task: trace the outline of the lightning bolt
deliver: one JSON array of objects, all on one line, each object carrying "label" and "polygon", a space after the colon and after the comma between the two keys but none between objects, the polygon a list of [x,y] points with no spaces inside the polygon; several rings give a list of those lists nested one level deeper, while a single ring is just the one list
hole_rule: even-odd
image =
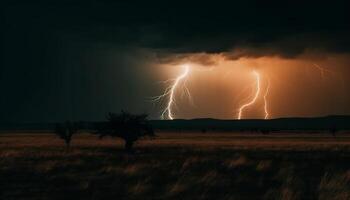
[{"label": "lightning bolt", "polygon": [[313,66],[320,71],[320,73],[323,80],[325,78],[325,74],[328,73],[329,74],[333,74],[334,72],[325,68],[324,68],[317,64],[313,63],[313,65],[311,66]]},{"label": "lightning bolt", "polygon": [[269,117],[268,107],[267,98],[269,92],[270,84],[270,80],[268,80],[268,83],[265,91],[264,98],[264,109],[265,115],[264,119],[268,119]]},{"label": "lightning bolt", "polygon": [[168,87],[167,87],[162,95],[157,96],[153,98],[153,101],[158,101],[164,98],[167,98],[167,105],[163,111],[162,110],[161,118],[163,119],[167,118],[173,120],[174,118],[173,110],[172,109],[175,103],[175,94],[177,89],[181,83],[182,81],[185,92],[188,96],[192,102],[192,98],[190,94],[189,90],[186,85],[186,78],[188,75],[190,71],[190,66],[186,64],[187,65],[183,65],[183,72],[175,79],[165,81],[167,82],[172,81],[172,84]]},{"label": "lightning bolt", "polygon": [[255,103],[258,97],[259,97],[260,91],[260,74],[256,71],[254,69],[253,74],[255,76],[256,82],[256,90],[255,94],[253,98],[250,102],[247,103],[242,105],[239,109],[237,119],[239,119],[240,120],[242,116],[242,111],[243,113],[244,109],[250,106]]},{"label": "lightning bolt", "polygon": [[319,70],[322,79],[325,80],[326,75],[331,75],[326,77],[329,77],[338,78],[340,81],[342,88],[342,90],[345,90],[345,84],[343,74],[341,74],[337,72],[326,68],[319,65],[315,63],[312,63],[312,65],[315,69]]}]

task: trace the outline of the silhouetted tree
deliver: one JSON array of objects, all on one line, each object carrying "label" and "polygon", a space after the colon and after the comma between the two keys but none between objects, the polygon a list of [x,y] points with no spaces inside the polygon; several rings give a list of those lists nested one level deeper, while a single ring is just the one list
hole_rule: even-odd
[{"label": "silhouetted tree", "polygon": [[55,134],[59,136],[62,140],[63,139],[67,147],[71,146],[70,145],[71,140],[73,135],[78,131],[78,127],[77,124],[73,123],[69,121],[68,121],[64,123],[57,123],[55,129]]},{"label": "silhouetted tree", "polygon": [[253,132],[254,133],[259,131],[259,129],[255,127],[253,128],[251,128],[251,132]]},{"label": "silhouetted tree", "polygon": [[121,114],[109,113],[107,117],[108,122],[99,126],[96,133],[101,139],[105,136],[119,137],[125,141],[125,149],[128,153],[133,151],[133,145],[135,141],[142,137],[147,136],[154,136],[154,132],[152,127],[147,119],[148,115],[144,114],[138,115],[134,115],[127,112],[121,111]]},{"label": "silhouetted tree", "polygon": [[264,135],[266,135],[270,133],[270,130],[266,128],[262,128],[261,130],[260,128],[260,132]]},{"label": "silhouetted tree", "polygon": [[333,137],[336,137],[336,133],[339,131],[336,126],[331,126],[333,127],[330,127],[329,131],[330,131]]}]

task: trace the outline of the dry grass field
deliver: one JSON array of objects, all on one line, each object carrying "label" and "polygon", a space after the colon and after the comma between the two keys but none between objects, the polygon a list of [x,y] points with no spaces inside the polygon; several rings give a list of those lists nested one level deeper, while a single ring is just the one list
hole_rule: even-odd
[{"label": "dry grass field", "polygon": [[22,133],[8,134],[4,133],[0,134],[0,199],[8,200],[15,199],[85,199],[201,199],[350,199],[350,136],[343,134],[339,135],[335,138],[325,133],[302,134],[292,133],[285,133],[264,135],[248,133],[200,133],[183,132],[179,133],[157,133],[158,137],[154,139],[145,139],[136,143],[136,153],[131,155],[124,153],[122,141],[114,138],[107,138],[100,140],[94,135],[80,134],[73,137],[71,149],[66,149],[63,142],[52,134],[28,134]]}]

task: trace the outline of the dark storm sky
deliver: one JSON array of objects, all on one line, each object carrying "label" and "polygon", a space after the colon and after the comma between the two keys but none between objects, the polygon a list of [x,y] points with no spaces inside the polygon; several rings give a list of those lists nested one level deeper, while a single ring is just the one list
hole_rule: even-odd
[{"label": "dark storm sky", "polygon": [[156,113],[145,97],[159,93],[159,87],[151,83],[155,79],[152,66],[156,60],[180,53],[220,53],[243,47],[250,49],[246,56],[276,55],[288,58],[292,58],[300,54],[306,49],[312,48],[326,53],[347,54],[350,50],[349,1],[331,1],[327,3],[316,1],[301,2],[291,1],[247,1],[224,3],[217,1],[199,2],[181,1],[28,1],[7,1],[0,3],[1,39],[0,88],[0,121],[53,121],[69,119],[76,120],[102,120],[106,112],[126,109],[135,112],[143,112]]}]

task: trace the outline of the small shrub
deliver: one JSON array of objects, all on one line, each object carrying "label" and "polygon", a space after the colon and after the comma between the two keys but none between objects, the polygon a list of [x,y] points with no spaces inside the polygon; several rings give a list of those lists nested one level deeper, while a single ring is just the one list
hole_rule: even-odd
[{"label": "small shrub", "polygon": [[78,131],[78,127],[76,123],[73,123],[69,121],[68,121],[64,123],[57,123],[55,129],[54,133],[60,137],[62,139],[63,139],[67,147],[71,146],[70,145],[71,140],[73,135]]}]

